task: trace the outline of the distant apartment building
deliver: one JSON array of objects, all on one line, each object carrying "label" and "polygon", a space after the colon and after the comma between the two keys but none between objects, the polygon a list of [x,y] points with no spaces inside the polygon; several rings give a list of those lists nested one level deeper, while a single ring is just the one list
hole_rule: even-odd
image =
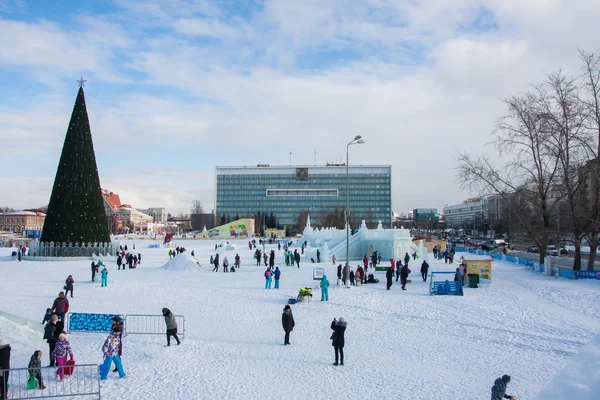
[{"label": "distant apartment building", "polygon": [[150,207],[152,208],[144,209],[139,209],[137,210],[147,215],[152,216],[154,224],[155,223],[163,223],[167,221],[167,214],[164,207]]},{"label": "distant apartment building", "polygon": [[4,213],[0,213],[0,231],[6,231],[15,233],[25,237],[34,238],[39,238],[45,221],[46,214],[38,210],[24,210],[20,211]]},{"label": "distant apartment building", "polygon": [[470,198],[459,204],[451,205],[445,205],[443,213],[444,215],[446,228],[457,229],[480,230],[487,230],[497,222],[506,212],[506,205],[504,200],[499,196],[489,196],[482,198]]}]

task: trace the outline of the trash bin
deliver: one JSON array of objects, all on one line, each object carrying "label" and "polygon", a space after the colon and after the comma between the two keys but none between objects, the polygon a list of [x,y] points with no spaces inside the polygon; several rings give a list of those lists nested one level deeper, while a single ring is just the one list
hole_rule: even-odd
[{"label": "trash bin", "polygon": [[468,274],[469,288],[478,288],[479,279],[479,275],[477,274]]}]

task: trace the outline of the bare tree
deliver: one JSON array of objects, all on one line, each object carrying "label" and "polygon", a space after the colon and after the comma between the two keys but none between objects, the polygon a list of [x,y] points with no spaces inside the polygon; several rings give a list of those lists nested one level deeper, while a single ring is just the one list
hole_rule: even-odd
[{"label": "bare tree", "polygon": [[511,200],[510,196],[516,195],[520,203],[519,207],[510,213],[540,248],[540,263],[544,262],[549,237],[551,215],[559,199],[553,193],[553,186],[559,167],[559,162],[546,144],[548,137],[548,118],[539,111],[537,95],[532,92],[506,99],[507,113],[496,122],[492,143],[501,156],[505,158],[504,164],[498,167],[488,157],[482,156],[475,159],[464,153],[459,154],[458,179],[470,188],[479,190],[483,193],[500,195],[508,204]]},{"label": "bare tree", "polygon": [[202,204],[202,202],[198,200],[194,200],[191,207],[190,212],[192,214],[204,214],[203,202]]},{"label": "bare tree", "polygon": [[575,252],[573,268],[577,270],[581,270],[581,240],[590,229],[590,218],[587,207],[583,203],[582,190],[585,186],[585,175],[581,174],[581,170],[590,158],[594,156],[594,148],[589,145],[593,140],[585,126],[587,116],[580,100],[580,85],[578,80],[559,71],[548,76],[543,84],[536,86],[537,96],[537,105],[541,114],[548,120],[547,126],[546,145],[558,162],[559,167],[555,189],[558,197],[563,198],[570,215],[570,230],[574,236]]},{"label": "bare tree", "polygon": [[580,57],[583,63],[582,69],[583,73],[582,79],[584,92],[581,97],[581,101],[587,113],[588,119],[588,130],[597,137],[596,157],[585,168],[585,175],[589,178],[589,183],[583,197],[588,201],[584,202],[589,207],[590,227],[587,237],[590,248],[590,252],[588,262],[588,270],[593,270],[595,263],[600,231],[600,50],[590,54],[580,49]]}]

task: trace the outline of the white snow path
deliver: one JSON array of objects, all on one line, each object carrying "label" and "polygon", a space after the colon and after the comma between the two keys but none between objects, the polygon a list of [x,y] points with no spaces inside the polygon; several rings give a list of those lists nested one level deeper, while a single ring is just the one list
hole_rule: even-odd
[{"label": "white snow path", "polygon": [[[71,273],[75,280],[75,298],[71,300],[71,311],[131,314],[159,314],[163,306],[186,317],[186,335],[182,345],[165,348],[165,336],[128,335],[124,341],[123,363],[129,379],[121,381],[112,376],[102,384],[103,399],[149,399],[180,398],[227,399],[336,398],[487,399],[494,379],[506,373],[513,377],[508,390],[523,399],[533,398],[587,341],[600,331],[600,284],[596,281],[574,281],[546,277],[523,266],[494,261],[491,286],[465,290],[465,297],[428,296],[429,283],[421,282],[418,262],[410,262],[412,282],[403,293],[396,281],[389,292],[385,290],[384,273],[378,274],[381,283],[348,289],[335,286],[335,266],[322,262],[331,283],[330,302],[321,303],[319,290],[315,290],[312,303],[292,305],[296,326],[290,337],[291,346],[282,346],[281,312],[289,297],[296,297],[299,286],[312,286],[312,263],[301,263],[301,268],[283,266],[283,252],[277,251],[277,264],[282,271],[281,290],[264,290],[264,267],[257,267],[244,241],[237,243],[237,250],[225,252],[231,264],[236,252],[242,257],[242,267],[235,273],[212,272],[208,261],[216,241],[183,241],[176,243],[194,251],[203,266],[199,271],[170,271],[159,268],[168,261],[168,249],[147,249],[148,240],[129,241],[143,256],[142,266],[134,270],[118,271],[114,263],[109,264],[109,287],[91,282],[89,262],[0,262],[0,290],[3,300],[0,309],[39,321]],[[101,363],[101,348],[105,335],[73,333],[70,338],[78,363]],[[347,320],[345,366],[332,367],[334,353],[329,339],[332,318],[344,316]],[[25,366],[37,343],[30,348],[13,351],[12,367]],[[433,261],[430,270],[452,270],[456,267]],[[9,254],[9,249],[0,249],[0,257]]]}]

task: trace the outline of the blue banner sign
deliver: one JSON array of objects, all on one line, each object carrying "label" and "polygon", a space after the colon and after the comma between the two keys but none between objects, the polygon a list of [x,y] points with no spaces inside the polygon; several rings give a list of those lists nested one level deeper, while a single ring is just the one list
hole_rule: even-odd
[{"label": "blue banner sign", "polygon": [[575,279],[596,279],[600,280],[600,271],[574,271]]}]

